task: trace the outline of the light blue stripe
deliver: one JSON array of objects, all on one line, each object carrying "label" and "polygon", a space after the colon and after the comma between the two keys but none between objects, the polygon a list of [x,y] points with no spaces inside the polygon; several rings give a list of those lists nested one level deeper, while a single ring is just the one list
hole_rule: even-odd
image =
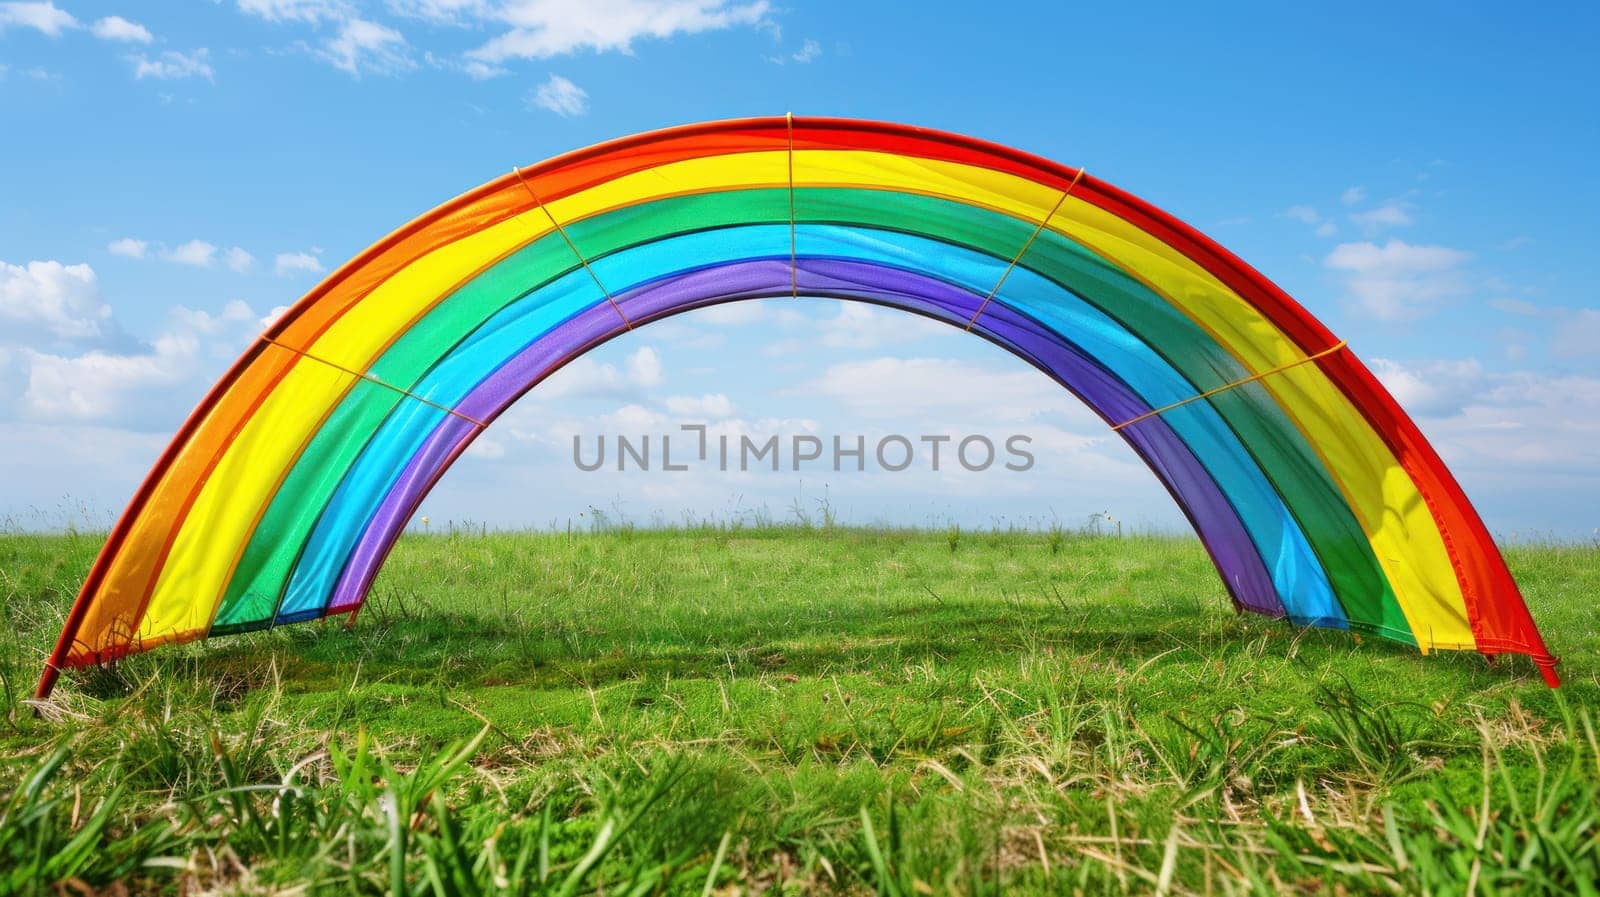
[{"label": "light blue stripe", "polygon": [[[1344,621],[1344,616],[1320,562],[1290,510],[1215,408],[1202,400],[1164,414],[1165,421],[1193,451],[1235,507],[1265,563],[1288,613],[1297,620]],[[1132,388],[1152,408],[1162,407],[1193,397],[1197,390],[1157,352],[1100,310],[1024,266],[1012,267],[994,301],[1028,315],[1075,344]],[[895,232],[858,233],[847,228],[830,227],[797,236],[797,253],[859,258],[924,272],[964,286],[981,296],[990,293],[1008,263],[966,250]]]},{"label": "light blue stripe", "polygon": [[[334,493],[317,524],[292,575],[279,611],[280,620],[324,607],[355,544],[409,459],[419,452],[426,437],[443,419],[446,413],[423,402],[404,400],[386,419]],[[412,392],[445,407],[455,407],[472,387],[529,342],[529,334],[541,334],[587,307],[606,300],[587,272],[579,268],[499,311],[462,341],[417,383]]]},{"label": "light blue stripe", "polygon": [[[1213,407],[1198,401],[1168,414],[1167,419],[1235,504],[1290,614],[1297,619],[1344,620],[1321,566],[1285,504]],[[417,402],[403,402],[376,434],[335,493],[293,575],[280,615],[291,616],[321,607],[331,593],[347,557],[405,465],[442,419],[442,412]],[[995,301],[1028,314],[1065,337],[1118,376],[1154,408],[1190,397],[1196,391],[1163,358],[1105,314],[1030,270],[1014,267]],[[511,303],[454,349],[418,384],[416,392],[452,408],[475,386],[529,344],[587,306],[606,301],[585,272],[576,271]],[[928,274],[985,296],[1006,269],[1008,261],[902,233],[802,224],[795,232],[797,253],[884,264]],[[755,256],[788,257],[789,228],[785,225],[760,225],[685,235],[614,253],[591,263],[596,276],[615,293],[684,269],[741,261]]]}]

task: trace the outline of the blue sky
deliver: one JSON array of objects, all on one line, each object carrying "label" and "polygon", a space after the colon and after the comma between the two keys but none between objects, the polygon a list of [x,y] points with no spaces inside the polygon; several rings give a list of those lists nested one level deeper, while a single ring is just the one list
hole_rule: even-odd
[{"label": "blue sky", "polygon": [[[110,521],[189,408],[263,325],[331,269],[413,215],[511,168],[610,137],[693,120],[789,111],[898,120],[973,134],[1087,168],[1205,230],[1293,293],[1376,369],[1444,454],[1496,533],[1591,537],[1600,521],[1600,302],[1595,293],[1600,15],[1591,3],[1515,9],[1504,4],[1177,5],[959,4],[786,4],[741,0],[235,0],[150,3],[54,0],[0,6],[0,417],[0,517],[23,527]],[[824,496],[851,522],[1080,522],[1103,510],[1131,524],[1175,529],[1183,520],[1158,484],[1100,422],[1021,363],[969,337],[883,313],[818,301],[703,313],[644,328],[597,351],[533,394],[484,437],[428,501],[429,516],[510,525],[559,523],[597,505],[641,522],[695,515],[788,517]],[[1037,465],[1024,475],[913,469],[903,474],[579,473],[570,462],[571,433],[665,432],[699,420],[730,434],[935,432],[1033,435]]]}]

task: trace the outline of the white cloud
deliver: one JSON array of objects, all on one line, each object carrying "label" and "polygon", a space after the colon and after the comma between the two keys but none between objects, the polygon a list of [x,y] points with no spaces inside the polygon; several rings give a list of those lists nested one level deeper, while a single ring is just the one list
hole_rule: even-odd
[{"label": "white cloud", "polygon": [[1472,471],[1474,480],[1507,482],[1511,492],[1519,488],[1543,492],[1543,496],[1523,495],[1523,499],[1560,505],[1595,505],[1572,491],[1580,482],[1572,478],[1576,472],[1595,482],[1593,472],[1600,469],[1600,379],[1591,376],[1522,371],[1495,373],[1483,371],[1475,360],[1393,361],[1375,361],[1375,372],[1407,410],[1418,417],[1432,442],[1458,475]]},{"label": "white cloud", "polygon": [[208,80],[214,80],[214,72],[208,61],[209,52],[205,47],[188,54],[169,50],[152,59],[141,53],[128,58],[134,65],[136,79],[152,78],[166,80],[182,79],[192,77],[202,77]]},{"label": "white cloud", "polygon": [[1374,358],[1371,363],[1374,374],[1408,413],[1418,417],[1443,417],[1458,414],[1483,386],[1485,375],[1482,365],[1475,359],[1403,363],[1384,358]]},{"label": "white cloud", "polygon": [[[495,497],[524,482],[549,484],[540,497],[560,527],[564,509],[578,527],[587,519],[576,511],[593,505],[597,495],[611,496],[604,509],[608,517],[651,521],[817,518],[824,495],[837,519],[856,524],[898,522],[943,525],[953,519],[989,526],[998,520],[1049,519],[1052,505],[1066,503],[1072,524],[1081,519],[1076,507],[1113,508],[1133,521],[1150,520],[1140,511],[1152,508],[1168,526],[1182,525],[1165,492],[1121,445],[1105,446],[1047,425],[1029,425],[1039,468],[1027,475],[967,472],[955,461],[956,446],[947,442],[940,449],[940,470],[931,470],[931,448],[919,439],[912,440],[916,462],[904,473],[888,474],[877,468],[875,443],[886,431],[841,420],[830,426],[808,417],[729,418],[707,422],[705,458],[698,458],[698,436],[677,430],[683,420],[637,402],[607,413],[581,417],[552,417],[542,405],[535,416],[526,404],[513,409],[490,433],[500,444],[481,457],[457,465],[451,497],[434,498],[434,519],[496,505]],[[660,463],[663,435],[671,439],[671,457],[690,470],[656,476],[617,472],[614,440],[601,471],[573,474],[572,436],[585,440],[584,456],[592,459],[596,434],[650,436],[650,454]],[[865,437],[866,473],[857,473],[851,459],[841,460],[841,472],[831,472],[831,437],[838,434],[847,448],[857,432]],[[804,434],[822,439],[825,456],[793,470],[794,437]],[[778,438],[779,468],[772,472],[766,460],[747,456],[748,470],[739,470],[742,442],[763,445]],[[719,471],[719,447],[726,440],[730,470]],[[998,430],[987,434],[999,448],[1010,431]],[[898,459],[901,449],[890,448],[887,456]],[[962,434],[975,431],[959,428],[948,432]]]},{"label": "white cloud", "polygon": [[54,261],[33,261],[24,266],[0,264],[0,413],[11,419],[4,424],[9,434],[17,420],[121,423],[139,429],[175,427],[182,412],[198,397],[208,378],[215,376],[257,330],[258,318],[244,302],[233,301],[216,313],[173,307],[161,335],[147,344],[126,335],[101,297],[95,273],[89,265],[67,265]]},{"label": "white cloud", "polygon": [[109,419],[130,394],[156,387],[171,386],[179,380],[180,370],[174,360],[189,353],[193,346],[181,340],[164,338],[157,342],[154,353],[134,355],[95,351],[75,356],[32,353],[25,398],[29,412],[39,418],[89,421]]},{"label": "white cloud", "polygon": [[585,114],[587,110],[587,93],[568,79],[552,73],[545,82],[538,86],[531,96],[529,102],[533,105],[550,111],[564,117],[573,117]]},{"label": "white cloud", "polygon": [[1386,229],[1411,225],[1414,221],[1413,214],[1415,208],[1412,204],[1395,200],[1390,200],[1374,208],[1366,211],[1349,214],[1348,219],[1370,235]]},{"label": "white cloud", "polygon": [[[1058,508],[1075,524],[1088,509],[1114,508],[1118,515],[1136,523],[1182,524],[1159,485],[1088,410],[1044,376],[1022,366],[888,358],[890,364],[830,369],[825,380],[842,384],[839,390],[812,388],[825,377],[801,378],[802,385],[776,393],[743,377],[728,385],[755,390],[749,402],[780,413],[756,419],[737,416],[734,390],[729,390],[726,417],[718,394],[633,399],[607,413],[585,413],[556,402],[526,402],[512,409],[491,432],[500,444],[477,458],[485,467],[462,466],[455,481],[472,499],[434,504],[435,520],[455,512],[451,508],[487,507],[507,484],[530,480],[551,484],[543,495],[557,520],[593,503],[597,495],[607,496],[606,513],[638,521],[744,517],[787,518],[798,508],[813,515],[826,486],[839,519],[857,523],[946,521],[1045,520]],[[954,461],[955,442],[942,444],[940,470],[932,470],[930,444],[912,434],[917,462],[905,473],[889,474],[877,468],[873,448],[882,436],[892,433],[943,435],[958,441],[968,434],[986,434],[1002,459],[1009,435],[1027,433],[1039,467],[1029,475],[971,473]],[[572,436],[582,437],[585,457],[592,459],[597,435],[650,436],[650,453],[660,461],[661,436],[670,436],[672,457],[691,469],[660,476],[617,472],[613,440],[602,471],[573,474]],[[860,433],[867,451],[864,474],[848,458],[836,472],[827,459],[797,472],[788,461],[794,435],[816,435],[827,448],[836,434],[847,448]],[[724,436],[735,460],[744,436],[759,446],[778,436],[782,460],[776,473],[760,460],[749,470],[719,470],[717,448]],[[680,432],[680,423],[705,420],[708,458],[696,464],[696,434]],[[826,422],[802,414],[780,415],[789,400],[819,407],[827,416]],[[515,516],[518,510],[501,502],[494,513]]]},{"label": "white cloud", "polygon": [[253,266],[255,259],[250,253],[239,247],[231,247],[224,255],[224,263],[229,269],[239,273],[243,273],[249,270]]},{"label": "white cloud", "polygon": [[1365,200],[1367,193],[1365,187],[1359,185],[1350,187],[1343,191],[1340,196],[1340,202],[1344,205],[1349,206],[1353,206],[1358,204]]},{"label": "white cloud", "polygon": [[[387,0],[385,5],[392,14],[437,25],[502,31],[458,61],[423,53],[423,61],[434,67],[458,70],[479,81],[508,74],[502,63],[516,59],[545,58],[582,51],[631,53],[634,42],[746,26],[765,26],[772,6],[765,0],[440,0]],[[318,26],[336,24],[340,32],[314,53],[351,74],[374,72],[389,74],[416,68],[404,36],[392,27],[361,18],[359,5],[343,0],[237,0],[241,11],[271,22]],[[565,116],[581,114],[584,108],[582,92],[560,91],[573,85],[564,80],[541,89],[542,95],[528,99]],[[822,52],[818,42],[808,40],[792,58],[800,62],[810,61]]]},{"label": "white cloud", "polygon": [[146,257],[148,246],[146,241],[133,238],[121,238],[110,243],[107,248],[111,254],[128,258],[141,259]]},{"label": "white cloud", "polygon": [[799,316],[791,309],[779,308],[773,318],[791,332],[801,326],[806,332],[768,344],[763,351],[769,357],[793,356],[813,351],[820,345],[835,349],[871,349],[914,341],[949,332],[949,325],[918,316],[879,309],[861,302],[829,302],[837,307],[833,316],[821,319]]},{"label": "white cloud", "polygon": [[813,61],[822,54],[822,47],[818,41],[811,39],[806,39],[800,49],[789,55],[766,56],[765,59],[769,62],[780,66],[792,61],[799,64],[806,64]]},{"label": "white cloud", "polygon": [[1552,350],[1558,357],[1579,358],[1583,357],[1594,358],[1600,357],[1600,309],[1581,309],[1563,317],[1552,342]]},{"label": "white cloud", "polygon": [[274,264],[275,273],[279,276],[284,277],[305,273],[313,274],[322,272],[324,268],[321,262],[315,255],[305,252],[281,253],[276,256]]},{"label": "white cloud", "polygon": [[1341,243],[1325,259],[1326,267],[1344,273],[1346,293],[1359,308],[1381,320],[1392,321],[1416,317],[1441,300],[1466,291],[1459,269],[1470,257],[1468,253],[1441,246],[1415,245],[1392,239],[1380,246],[1372,242]]},{"label": "white cloud", "polygon": [[634,41],[647,38],[664,39],[676,36],[764,23],[772,7],[764,0],[747,3],[730,3],[725,0],[501,0],[486,17],[511,26],[511,30],[496,37],[471,52],[469,57],[492,64],[519,58],[548,58],[581,50],[631,52]]},{"label": "white cloud", "polygon": [[493,436],[487,435],[478,435],[469,446],[465,453],[467,457],[489,461],[499,460],[506,457],[507,451],[505,444]]},{"label": "white cloud", "polygon": [[34,260],[24,266],[0,262],[0,320],[7,322],[7,341],[18,345],[39,335],[51,340],[87,341],[107,336],[111,310],[100,300],[96,274],[88,264],[65,265],[55,260]]},{"label": "white cloud", "polygon": [[1294,205],[1284,211],[1282,216],[1298,221],[1307,225],[1315,225],[1322,221],[1321,215],[1312,207],[1308,205]]},{"label": "white cloud", "polygon": [[341,24],[337,35],[327,43],[319,55],[341,70],[357,76],[364,73],[391,74],[412,69],[416,66],[407,53],[407,42],[400,32],[384,25],[358,18],[349,18]]},{"label": "white cloud", "polygon": [[823,345],[834,348],[870,349],[901,342],[911,341],[935,334],[946,333],[948,325],[918,316],[909,316],[902,312],[886,311],[861,303],[844,302],[839,304],[836,316],[819,322]]},{"label": "white cloud", "polygon": [[731,416],[734,412],[734,405],[725,394],[718,393],[699,396],[670,396],[664,402],[669,413],[678,416],[705,419],[719,419]]},{"label": "white cloud", "polygon": [[486,80],[506,75],[510,73],[509,69],[496,65],[492,65],[476,60],[470,60],[460,65],[462,71],[475,80]]},{"label": "white cloud", "polygon": [[279,305],[274,307],[266,314],[261,317],[258,322],[262,330],[266,330],[274,324],[289,310],[290,306],[286,305]]},{"label": "white cloud", "polygon": [[217,250],[216,246],[208,242],[198,239],[193,239],[174,248],[163,251],[162,257],[168,261],[198,267],[209,267],[213,264]]},{"label": "white cloud", "polygon": [[[242,247],[235,246],[224,250],[212,243],[196,238],[175,247],[159,246],[154,253],[163,260],[175,263],[204,268],[213,266],[219,259],[230,270],[240,273],[248,272],[254,265],[255,257]],[[132,259],[152,258],[152,244],[144,240],[129,237],[119,239],[108,244],[107,249],[111,254]]]},{"label": "white cloud", "polygon": [[491,5],[485,0],[388,0],[387,7],[397,15],[424,20],[436,24],[465,25],[476,19],[486,18],[491,12]]},{"label": "white cloud", "polygon": [[633,352],[624,361],[621,369],[610,363],[599,362],[590,356],[583,356],[566,365],[553,374],[532,393],[534,397],[545,400],[573,397],[626,397],[639,395],[645,389],[659,385],[663,380],[663,366],[659,355],[653,347],[645,346]]},{"label": "white cloud", "polygon": [[628,386],[623,375],[615,366],[584,356],[570,362],[549,376],[532,394],[534,398],[544,400],[576,396],[591,397],[626,394]]},{"label": "white cloud", "polygon": [[663,377],[662,363],[659,355],[653,347],[645,346],[630,355],[626,361],[629,380],[640,386],[651,387],[661,384]]},{"label": "white cloud", "polygon": [[680,348],[696,351],[706,351],[721,348],[727,344],[726,333],[694,327],[683,321],[667,320],[653,323],[650,331],[653,338]]},{"label": "white cloud", "polygon": [[258,317],[245,303],[235,300],[215,314],[179,306],[170,312],[168,329],[141,352],[117,352],[98,349],[75,355],[27,351],[28,375],[23,401],[27,414],[36,419],[63,420],[106,423],[119,421],[135,425],[158,416],[147,413],[152,406],[172,406],[171,390],[186,386],[191,393],[230,358],[254,332]]},{"label": "white cloud", "polygon": [[1031,367],[997,370],[963,361],[928,358],[879,357],[875,359],[845,362],[828,367],[822,374],[799,387],[801,394],[826,396],[851,412],[873,421],[912,420],[926,425],[937,419],[981,421],[1027,421],[1046,414],[1065,414],[1079,424],[1101,429],[1104,425],[1073,396]]},{"label": "white cloud", "polygon": [[154,38],[150,31],[142,25],[118,16],[110,16],[97,20],[92,27],[92,34],[103,40],[147,44],[151,43]]},{"label": "white cloud", "polygon": [[349,17],[352,11],[349,5],[339,0],[239,0],[238,5],[241,11],[264,19],[271,22],[295,22],[315,24],[325,21],[337,21]]},{"label": "white cloud", "polygon": [[755,323],[767,319],[770,306],[769,301],[739,301],[722,303],[693,311],[687,314],[688,318],[698,322],[722,326],[737,326]]},{"label": "white cloud", "polygon": [[[240,11],[276,23],[294,23],[316,27],[324,24],[337,25],[336,33],[315,50],[302,41],[296,47],[322,59],[340,70],[357,77],[363,74],[391,75],[414,69],[417,64],[410,54],[408,42],[402,33],[392,27],[361,17],[356,6],[343,0],[239,0]],[[404,13],[427,9],[441,9],[454,5],[465,9],[473,4],[454,4],[446,0],[435,2],[422,0],[412,3],[390,3],[392,9]]]},{"label": "white cloud", "polygon": [[0,2],[0,32],[9,27],[31,28],[51,37],[57,37],[65,30],[77,27],[78,23],[72,15],[58,8],[51,2]]}]

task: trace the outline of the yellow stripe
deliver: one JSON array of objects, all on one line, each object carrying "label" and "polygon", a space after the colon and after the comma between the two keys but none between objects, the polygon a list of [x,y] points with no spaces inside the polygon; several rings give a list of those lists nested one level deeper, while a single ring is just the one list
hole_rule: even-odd
[{"label": "yellow stripe", "polygon": [[1364,530],[1419,646],[1426,652],[1435,644],[1474,644],[1459,583],[1435,521],[1412,480],[1377,433],[1336,386],[1315,365],[1296,365],[1305,354],[1257,310],[1186,256],[1133,225],[1081,199],[1070,198],[1050,227],[1114,262],[1165,297],[1223,345],[1252,373],[1288,366],[1279,374],[1261,381],[1305,436],[1331,473]]},{"label": "yellow stripe", "polygon": [[364,372],[403,327],[486,262],[505,255],[550,230],[543,211],[533,210],[479,231],[443,247],[395,273],[344,314],[306,351],[321,361],[299,360],[244,426],[207,479],[182,525],[160,574],[138,633],[142,639],[208,626],[242,548],[268,500],[318,427],[357,379],[338,368]]},{"label": "yellow stripe", "polygon": [[[1293,362],[1304,354],[1254,308],[1183,255],[1140,229],[1072,196],[1056,210],[1059,189],[981,167],[862,151],[794,150],[792,182],[801,187],[836,186],[896,190],[951,198],[1047,226],[1096,250],[1154,288],[1225,345],[1249,371],[1264,371]],[[1323,458],[1357,514],[1420,642],[1473,643],[1456,579],[1437,529],[1414,485],[1370,426],[1318,368],[1306,364],[1286,371],[1268,386]],[[227,450],[183,523],[140,628],[143,638],[205,625],[252,527],[281,478],[350,384],[296,366]],[[466,277],[551,229],[544,212],[535,210],[462,238],[414,262],[374,289],[305,350],[357,371],[366,371],[395,335]],[[548,204],[553,219],[574,222],[611,209],[675,195],[790,184],[790,153],[780,150],[688,160],[630,174]]]},{"label": "yellow stripe", "polygon": [[466,421],[481,429],[488,427],[485,422],[466,415],[454,409],[438,403],[404,388],[389,383],[370,373],[354,371],[310,353],[299,350],[264,335],[260,339],[267,343],[294,353],[310,360],[319,362],[407,397],[438,410]]},{"label": "yellow stripe", "polygon": [[157,587],[138,631],[142,639],[201,629],[209,624],[213,602],[204,599],[218,591],[218,573],[231,567],[233,548],[247,537],[261,503],[254,500],[264,485],[275,487],[285,471],[279,458],[288,450],[298,450],[300,444],[285,436],[305,430],[308,417],[319,423],[321,418],[310,409],[322,410],[328,397],[340,396],[359,379],[343,370],[298,356],[283,383],[259,408],[209,478],[198,499],[191,508],[159,576]]},{"label": "yellow stripe", "polygon": [[1111,430],[1117,431],[1140,423],[1201,400],[1250,384],[1298,365],[1310,363],[1346,348],[1347,342],[1341,339],[1336,344],[1314,354],[1302,357],[1286,364],[1220,385],[1184,399],[1159,407],[1117,424],[1112,425]]}]

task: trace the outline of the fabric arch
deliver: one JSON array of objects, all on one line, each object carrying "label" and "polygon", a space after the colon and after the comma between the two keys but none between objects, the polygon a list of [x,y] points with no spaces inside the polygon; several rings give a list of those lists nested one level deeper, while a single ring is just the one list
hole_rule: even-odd
[{"label": "fabric arch", "polygon": [[549,373],[605,340],[663,317],[715,303],[802,293],[885,305],[945,321],[1005,347],[1084,399],[1157,474],[1196,529],[1239,609],[1382,636],[1419,647],[1530,655],[1553,686],[1554,664],[1484,524],[1421,433],[1353,353],[1273,284],[1188,226],[1083,172],[971,138],[876,122],[781,117],[708,123],[625,138],[515,171],[421,216],[339,269],[271,326],[199,404],[134,497],[90,572],[39,684],[44,697],[63,668],[112,660],[159,645],[355,611],[415,506],[477,433]]}]

